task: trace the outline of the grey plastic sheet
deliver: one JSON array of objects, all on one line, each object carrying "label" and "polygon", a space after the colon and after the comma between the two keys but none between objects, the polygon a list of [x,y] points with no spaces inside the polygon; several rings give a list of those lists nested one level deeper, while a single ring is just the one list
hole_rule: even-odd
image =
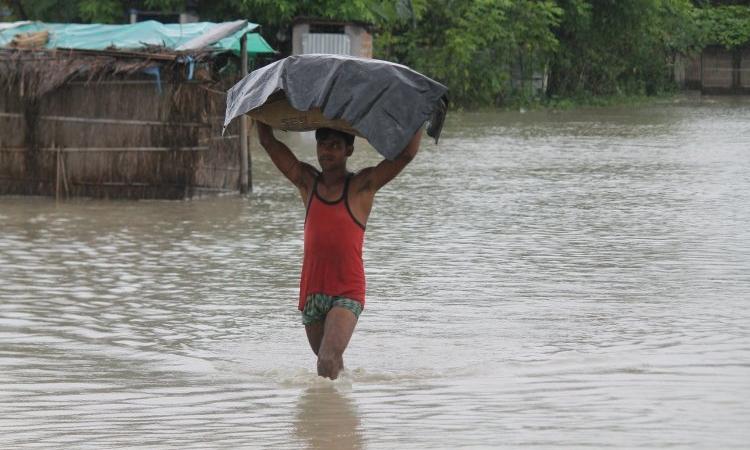
[{"label": "grey plastic sheet", "polygon": [[438,141],[446,115],[448,103],[445,86],[405,66],[384,61],[337,55],[312,54],[291,56],[251,72],[228,91],[224,127],[234,119],[264,105],[273,94],[282,90],[292,108],[304,112],[318,107],[326,119],[343,119],[386,158],[392,160],[402,151],[419,128],[426,124],[427,134]]}]

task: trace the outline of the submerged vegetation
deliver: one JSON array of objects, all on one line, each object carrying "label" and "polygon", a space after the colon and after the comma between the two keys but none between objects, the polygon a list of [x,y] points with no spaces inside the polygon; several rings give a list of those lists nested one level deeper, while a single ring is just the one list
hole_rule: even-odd
[{"label": "submerged vegetation", "polygon": [[263,25],[262,34],[276,48],[289,51],[289,27],[295,17],[304,16],[363,21],[372,24],[375,46],[375,57],[403,63],[448,85],[453,103],[469,107],[547,102],[563,104],[581,99],[655,95],[674,90],[673,65],[678,57],[696,55],[707,45],[719,45],[732,49],[750,44],[750,5],[744,0],[470,0],[322,0],[314,2],[298,0],[222,0],[211,2],[184,0],[74,0],[75,7],[61,10],[50,0],[4,0],[6,15],[11,19],[33,19],[53,21],[123,22],[128,8],[171,11],[195,10],[203,20],[230,20],[243,16]]}]

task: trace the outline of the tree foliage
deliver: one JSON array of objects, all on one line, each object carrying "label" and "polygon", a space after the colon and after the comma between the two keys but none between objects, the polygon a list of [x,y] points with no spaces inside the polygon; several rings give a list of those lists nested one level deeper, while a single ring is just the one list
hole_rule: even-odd
[{"label": "tree foliage", "polygon": [[451,90],[452,97],[461,103],[471,105],[482,105],[500,103],[511,94],[510,69],[518,59],[525,60],[530,71],[534,62],[541,61],[557,49],[557,42],[550,28],[557,23],[561,11],[553,1],[469,0],[432,2],[416,17],[415,23],[393,27],[380,33],[376,42],[376,53],[383,58],[407,64],[447,84]]},{"label": "tree foliage", "polygon": [[737,5],[722,6],[698,9],[695,14],[695,20],[699,24],[700,34],[700,43],[704,45],[716,44],[731,48],[739,47],[750,43],[750,7]]},{"label": "tree foliage", "polygon": [[750,45],[750,7],[746,0],[318,0],[218,0],[214,1],[182,0],[68,0],[64,9],[57,0],[0,0],[0,4],[13,13],[9,20],[26,19],[54,22],[87,22],[116,23],[126,21],[129,8],[181,13],[186,8],[194,9],[203,20],[219,21],[245,18],[262,25],[263,36],[283,54],[289,51],[290,25],[296,17],[304,16],[346,21],[360,21],[372,24],[376,57],[404,63],[448,85],[453,102],[466,105],[497,105],[513,100],[525,101],[534,94],[529,81],[534,77],[548,76],[548,95],[559,97],[655,93],[671,87],[671,64],[678,54],[696,54],[707,45],[719,44],[731,49]]},{"label": "tree foliage", "polygon": [[551,90],[558,95],[573,95],[652,94],[665,88],[669,82],[669,62],[676,51],[687,51],[693,45],[691,3],[687,0],[600,0],[595,2],[584,0],[558,0],[565,12],[556,34],[560,42],[560,51],[553,56]]}]

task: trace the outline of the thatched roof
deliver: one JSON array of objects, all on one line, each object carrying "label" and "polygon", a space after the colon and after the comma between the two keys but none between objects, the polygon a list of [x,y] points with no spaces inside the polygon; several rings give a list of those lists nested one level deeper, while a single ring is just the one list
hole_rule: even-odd
[{"label": "thatched roof", "polygon": [[[59,49],[55,50],[0,49],[0,89],[18,89],[18,94],[21,98],[34,99],[54,90],[75,79],[94,83],[103,79],[132,77],[150,68],[159,68],[161,80],[187,79],[188,75],[185,70],[175,70],[180,66],[195,62],[199,63],[212,58],[211,52],[194,53],[188,60],[173,52],[168,52],[161,48],[153,47],[140,52],[68,50]],[[207,78],[204,72],[195,72],[194,78]]]}]

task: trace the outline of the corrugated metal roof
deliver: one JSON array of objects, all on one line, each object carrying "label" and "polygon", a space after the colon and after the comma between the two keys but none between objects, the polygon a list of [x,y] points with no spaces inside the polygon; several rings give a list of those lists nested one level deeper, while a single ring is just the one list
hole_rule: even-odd
[{"label": "corrugated metal roof", "polygon": [[31,21],[20,21],[18,22],[0,22],[0,32],[3,32],[2,31],[31,23]]},{"label": "corrugated metal roof", "polygon": [[303,35],[302,48],[304,54],[328,54],[351,55],[351,44],[349,36],[345,34],[321,33],[308,33]]}]

